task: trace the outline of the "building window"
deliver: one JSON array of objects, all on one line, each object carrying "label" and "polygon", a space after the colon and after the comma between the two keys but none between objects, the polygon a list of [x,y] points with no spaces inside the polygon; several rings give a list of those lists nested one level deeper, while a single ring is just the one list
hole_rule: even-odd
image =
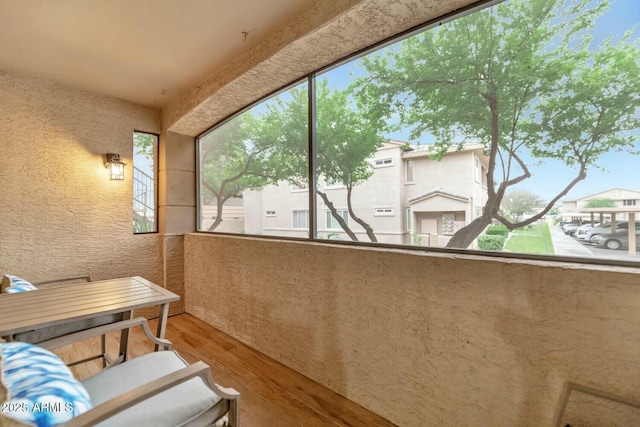
[{"label": "building window", "polygon": [[325,189],[338,189],[345,188],[345,184],[344,183],[339,181],[335,181],[329,178],[325,179]]},{"label": "building window", "polygon": [[406,231],[411,232],[412,232],[412,215],[411,208],[406,208]]},{"label": "building window", "polygon": [[150,133],[136,131],[133,135],[133,232],[137,234],[157,232],[157,226],[156,210],[157,197],[156,199],[158,135]]},{"label": "building window", "polygon": [[300,229],[309,229],[309,210],[293,210],[293,228]]},{"label": "building window", "polygon": [[623,200],[623,206],[637,206],[637,200],[635,199],[626,199],[628,200]]},{"label": "building window", "polygon": [[276,211],[274,210],[266,210],[265,215],[266,216],[275,217],[276,215]]},{"label": "building window", "polygon": [[[331,230],[341,230],[342,227],[336,218],[332,214],[330,210],[326,210],[326,229]],[[337,215],[341,217],[348,226],[349,224],[349,217],[348,210],[341,210],[336,210]]]},{"label": "building window", "polygon": [[309,187],[308,182],[304,181],[298,181],[292,184],[291,185],[291,190],[294,191],[307,191]]},{"label": "building window", "polygon": [[375,212],[374,215],[377,216],[394,216],[394,209],[392,208],[375,208]]},{"label": "building window", "polygon": [[415,160],[407,160],[406,165],[406,182],[408,183],[412,183],[414,182]]},{"label": "building window", "polygon": [[376,159],[374,162],[374,167],[376,168],[385,167],[389,167],[393,165],[393,159],[389,158],[385,158],[387,159]]}]

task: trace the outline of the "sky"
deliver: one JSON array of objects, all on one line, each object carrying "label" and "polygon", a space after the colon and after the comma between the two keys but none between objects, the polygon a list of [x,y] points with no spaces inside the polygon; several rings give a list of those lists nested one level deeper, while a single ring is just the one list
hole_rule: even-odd
[{"label": "sky", "polygon": [[[612,188],[619,187],[640,190],[640,156],[617,153],[609,153],[601,157],[596,168],[590,169],[585,180],[577,184],[561,201],[597,193]],[[634,28],[633,38],[637,38],[640,34],[640,0],[614,0],[609,11],[599,18],[592,33],[593,38],[592,46],[597,46],[605,39],[613,36],[613,42],[617,41],[625,31]],[[547,161],[541,165],[528,165],[533,176],[517,188],[530,191],[543,199],[548,201],[566,186],[575,176],[577,171],[569,168],[559,161]],[[331,70],[325,74],[329,81],[329,85],[337,89],[345,89],[350,80],[363,74],[357,60]],[[390,138],[409,141],[407,130],[384,135]],[[434,138],[427,134],[420,142],[429,143]],[[639,131],[637,147],[640,151],[640,133]]]}]

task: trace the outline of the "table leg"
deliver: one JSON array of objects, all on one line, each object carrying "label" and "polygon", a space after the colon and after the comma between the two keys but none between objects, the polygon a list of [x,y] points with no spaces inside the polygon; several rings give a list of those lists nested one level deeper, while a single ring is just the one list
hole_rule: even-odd
[{"label": "table leg", "polygon": [[[125,362],[127,360],[128,352],[128,348],[130,331],[129,327],[121,331],[119,356],[122,356],[122,362]],[[133,315],[133,311],[123,312],[123,320],[130,320]]]},{"label": "table leg", "polygon": [[[157,329],[157,337],[163,339],[165,335],[166,331],[166,326],[168,318],[169,304],[168,303],[160,305],[158,324]],[[155,344],[155,351],[159,351],[159,345]],[[163,345],[163,350],[165,349]]]}]

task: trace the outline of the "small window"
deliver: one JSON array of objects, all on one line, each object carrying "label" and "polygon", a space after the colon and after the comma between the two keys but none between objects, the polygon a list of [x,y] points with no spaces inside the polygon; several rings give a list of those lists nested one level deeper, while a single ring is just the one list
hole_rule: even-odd
[{"label": "small window", "polygon": [[386,158],[388,159],[376,159],[374,162],[374,167],[378,168],[381,167],[388,167],[393,165],[393,160],[390,158]]},{"label": "small window", "polygon": [[[336,218],[332,215],[331,211],[327,210],[326,213],[326,228],[330,230],[341,230],[342,228]],[[342,210],[338,209],[336,211],[338,215],[342,218],[347,225],[349,224],[349,217],[348,210]]]},{"label": "small window", "polygon": [[412,230],[412,215],[411,208],[406,208],[406,231],[411,232]]},{"label": "small window", "polygon": [[415,160],[408,160],[406,164],[406,182],[409,183],[413,183],[414,181]]},{"label": "small window", "polygon": [[266,210],[265,216],[266,214],[266,216],[270,216],[272,217],[276,216],[276,211],[274,210]]},{"label": "small window", "polygon": [[304,191],[308,190],[309,186],[308,187],[308,182],[304,181],[299,181],[291,185],[292,192],[293,191]]},{"label": "small window", "polygon": [[637,204],[637,200],[633,199],[629,199],[627,200],[623,200],[623,206],[636,206]]},{"label": "small window", "polygon": [[394,209],[392,208],[375,208],[375,216],[393,216],[394,214]]},{"label": "small window", "polygon": [[343,182],[335,181],[329,178],[328,177],[325,181],[325,189],[332,189],[345,188],[345,186]]},{"label": "small window", "polygon": [[293,228],[302,229],[309,229],[309,210],[293,210]]},{"label": "small window", "polygon": [[157,232],[156,209],[156,180],[158,141],[158,135],[154,134],[136,131],[133,135],[133,232],[137,234]]}]

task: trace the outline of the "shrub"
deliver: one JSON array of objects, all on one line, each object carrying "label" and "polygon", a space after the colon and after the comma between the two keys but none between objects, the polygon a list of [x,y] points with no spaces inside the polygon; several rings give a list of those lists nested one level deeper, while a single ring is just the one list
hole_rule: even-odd
[{"label": "shrub", "polygon": [[508,234],[508,231],[507,227],[503,226],[491,226],[493,227],[488,227],[485,234],[488,235],[495,235],[505,237],[505,239]]},{"label": "shrub", "polygon": [[482,235],[478,237],[478,244],[480,249],[485,250],[493,250],[495,251],[502,250],[504,246],[506,240],[504,236],[496,235]]}]

